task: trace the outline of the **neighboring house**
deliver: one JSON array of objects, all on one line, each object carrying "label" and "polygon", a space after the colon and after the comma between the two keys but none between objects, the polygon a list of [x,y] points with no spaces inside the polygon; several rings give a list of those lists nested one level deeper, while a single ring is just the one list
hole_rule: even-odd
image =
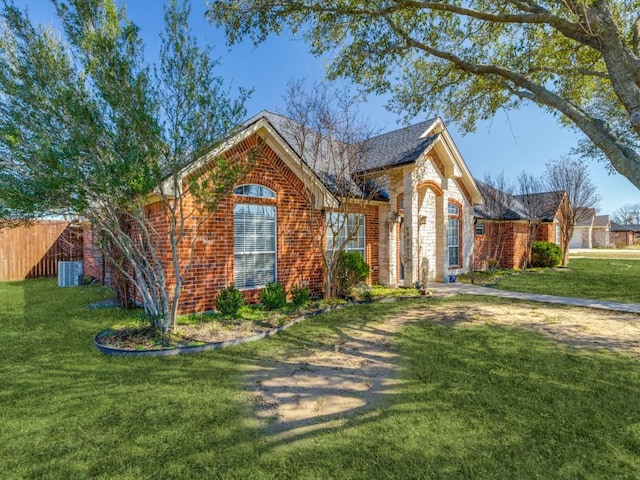
[{"label": "neighboring house", "polygon": [[592,231],[592,244],[593,248],[607,248],[610,244],[610,233],[611,223],[608,215],[596,215],[594,219]]},{"label": "neighboring house", "polygon": [[609,244],[619,248],[636,244],[640,239],[640,225],[624,225],[613,222],[610,222]]},{"label": "neighboring house", "polygon": [[[290,119],[268,112],[262,112],[251,119],[219,148],[186,168],[184,176],[207,166],[207,160],[223,154],[230,158],[242,158],[252,149],[261,148],[255,167],[220,206],[214,217],[208,222],[198,243],[192,272],[184,284],[180,313],[213,309],[217,293],[232,283],[251,299],[256,299],[258,291],[270,281],[279,281],[287,290],[296,285],[307,285],[315,295],[321,293],[323,286],[323,265],[320,253],[314,246],[310,224],[309,189],[315,202],[329,216],[333,205],[341,200],[326,172],[311,169],[312,159],[302,157],[290,132]],[[365,168],[357,176],[365,176],[386,187],[377,198],[354,206],[353,215],[358,215],[362,226],[348,248],[361,252],[371,269],[369,282],[393,285],[412,285],[422,278],[420,271],[428,270],[429,278],[437,279],[467,271],[472,257],[474,232],[473,207],[482,201],[479,190],[441,119],[437,118],[368,139]],[[147,206],[159,232],[166,229],[166,218],[161,201]]]},{"label": "neighboring house", "polygon": [[610,221],[608,215],[596,215],[595,209],[591,208],[579,208],[577,216],[580,220],[576,224],[574,228],[574,232],[569,244],[570,248],[582,248],[586,249],[595,248],[604,248],[608,246],[610,241]]},{"label": "neighboring house", "polygon": [[[537,218],[532,218],[530,209],[526,208],[524,196],[508,194],[477,180],[475,180],[485,200],[483,204],[475,207],[475,230],[474,267],[479,270],[485,270],[489,265],[505,268],[522,268],[527,261],[527,248],[531,240],[542,240],[560,244],[560,236],[562,203],[568,201],[565,192],[547,192],[533,195],[533,200],[538,206],[539,214]],[[537,223],[534,232],[534,238],[530,239],[532,223]]]}]

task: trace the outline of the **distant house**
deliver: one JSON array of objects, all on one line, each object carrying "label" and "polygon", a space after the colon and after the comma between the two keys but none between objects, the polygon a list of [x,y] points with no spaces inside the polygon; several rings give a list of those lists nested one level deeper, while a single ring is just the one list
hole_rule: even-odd
[{"label": "distant house", "polygon": [[[251,149],[261,148],[255,167],[220,205],[215,215],[204,225],[202,237],[195,244],[195,257],[190,276],[186,279],[179,311],[183,313],[213,309],[217,292],[233,283],[248,299],[256,299],[258,291],[269,282],[278,281],[287,290],[296,285],[307,285],[315,295],[321,293],[323,286],[323,265],[319,250],[315,247],[310,229],[311,200],[320,223],[325,222],[337,202],[356,202],[351,214],[361,227],[346,248],[361,253],[371,268],[369,282],[393,285],[412,285],[421,279],[425,266],[433,280],[468,271],[474,246],[474,206],[482,202],[482,197],[462,157],[441,119],[436,118],[368,139],[366,163],[361,171],[354,172],[354,178],[368,178],[388,187],[377,199],[360,204],[356,198],[344,199],[330,182],[331,172],[321,171],[323,163],[308,157],[308,152],[301,152],[291,133],[291,120],[265,110],[247,121],[242,128],[217,149],[185,168],[185,176],[198,169],[206,169],[208,159],[225,154],[229,159],[244,158]],[[157,231],[167,231],[167,217],[162,203],[157,201],[147,206]],[[160,249],[168,250],[168,240],[160,238]],[[100,261],[87,264],[99,266]]]},{"label": "distant house", "polygon": [[619,248],[636,244],[640,239],[640,225],[624,225],[613,222],[610,222],[609,244]]},{"label": "distant house", "polygon": [[610,231],[611,225],[608,215],[596,215],[595,209],[589,208],[581,208],[576,216],[581,219],[575,225],[573,235],[569,244],[570,248],[583,248],[587,249],[594,248],[604,248],[608,246],[610,242]]},{"label": "distant house", "polygon": [[527,247],[531,239],[531,224],[536,223],[533,240],[543,240],[560,244],[561,214],[562,203],[567,201],[565,192],[549,192],[541,193],[529,198],[538,204],[538,218],[532,218],[531,209],[526,207],[524,196],[508,194],[492,187],[483,182],[475,180],[484,198],[484,204],[474,207],[475,219],[474,264],[476,269],[481,270],[485,269],[491,264],[505,268],[522,268],[527,260]]}]

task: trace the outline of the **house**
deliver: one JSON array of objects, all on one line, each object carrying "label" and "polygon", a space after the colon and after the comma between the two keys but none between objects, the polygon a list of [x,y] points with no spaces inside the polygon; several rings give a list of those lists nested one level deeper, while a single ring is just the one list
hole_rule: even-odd
[{"label": "house", "polygon": [[636,244],[640,239],[640,225],[624,225],[613,222],[610,222],[609,244],[619,248]]},{"label": "house", "polygon": [[608,215],[596,215],[595,209],[591,208],[579,208],[576,217],[578,220],[574,228],[574,232],[569,244],[570,248],[605,248],[609,245],[610,239],[610,221]]},{"label": "house", "polygon": [[[495,188],[483,182],[475,180],[484,198],[484,203],[475,207],[474,267],[479,270],[487,269],[491,265],[506,268],[522,268],[527,261],[528,246],[534,241],[542,240],[561,244],[561,227],[563,203],[568,201],[565,192],[549,192],[527,195],[512,195]],[[533,230],[534,238],[530,238]]]},{"label": "house", "polygon": [[[315,295],[321,293],[323,286],[323,262],[309,221],[323,221],[343,199],[332,181],[332,175],[302,147],[291,130],[292,122],[283,116],[264,111],[250,119],[217,149],[185,168],[183,176],[207,167],[208,160],[223,154],[231,159],[242,159],[251,151],[259,150],[255,166],[219,207],[214,216],[205,225],[201,236],[194,248],[195,255],[192,270],[185,282],[180,309],[181,313],[210,310],[219,291],[232,283],[249,299],[256,299],[259,289],[271,281],[279,281],[287,290],[296,285],[307,285]],[[384,191],[365,202],[354,200],[350,215],[361,226],[346,248],[359,251],[370,266],[370,283],[410,286],[424,278],[440,279],[467,271],[472,257],[474,238],[473,206],[482,202],[482,197],[461,155],[440,117],[367,139],[366,155],[362,167],[351,176],[384,185]],[[157,231],[168,231],[162,205],[159,201],[148,205],[148,216],[153,219]],[[316,218],[314,212],[321,212],[325,217]],[[87,272],[97,277],[99,272]]]}]

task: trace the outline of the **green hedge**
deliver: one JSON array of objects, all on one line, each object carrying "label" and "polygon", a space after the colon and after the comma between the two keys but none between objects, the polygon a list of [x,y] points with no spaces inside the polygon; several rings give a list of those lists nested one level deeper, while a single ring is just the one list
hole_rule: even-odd
[{"label": "green hedge", "polygon": [[537,241],[532,244],[531,263],[531,267],[554,267],[560,264],[562,259],[562,252],[559,246],[554,243],[546,241]]}]

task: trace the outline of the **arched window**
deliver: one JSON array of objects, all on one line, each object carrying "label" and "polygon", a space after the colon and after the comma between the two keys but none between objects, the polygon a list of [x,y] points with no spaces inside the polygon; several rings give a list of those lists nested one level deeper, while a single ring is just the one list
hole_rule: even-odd
[{"label": "arched window", "polygon": [[461,266],[460,262],[461,212],[460,206],[452,202],[448,202],[448,222],[447,235],[448,257],[448,264],[449,268],[455,268]]},{"label": "arched window", "polygon": [[235,187],[233,190],[233,194],[242,196],[273,199],[277,198],[275,192],[268,188],[261,185],[255,184],[246,184]]},{"label": "arched window", "polygon": [[[276,219],[277,205],[266,205],[261,202],[261,204],[239,203],[234,204],[234,285],[241,289],[252,289],[264,287],[270,282],[276,281],[277,236]],[[233,194],[239,196],[266,199],[275,199],[276,195],[274,191],[264,186],[256,184],[245,184],[233,188]]]}]

